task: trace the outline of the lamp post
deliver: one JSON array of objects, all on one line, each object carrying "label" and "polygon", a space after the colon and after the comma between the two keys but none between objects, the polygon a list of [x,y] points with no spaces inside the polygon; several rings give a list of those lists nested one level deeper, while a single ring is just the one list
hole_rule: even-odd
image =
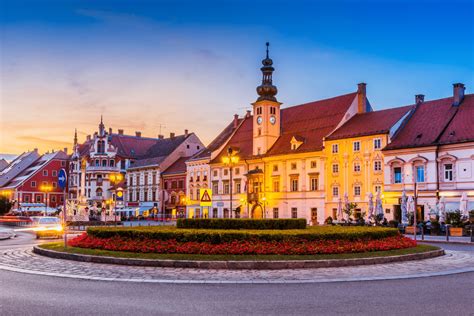
[{"label": "lamp post", "polygon": [[232,183],[233,179],[233,167],[239,160],[239,158],[231,147],[228,147],[227,154],[228,155],[223,157],[223,163],[229,167],[230,177],[229,189],[230,193],[230,218],[234,217],[232,216],[233,208],[232,210],[233,187]]},{"label": "lamp post", "polygon": [[[117,191],[118,191],[115,187],[115,185],[119,184],[124,178],[124,176],[120,173],[113,173],[109,175],[109,180],[112,185],[113,183],[114,188],[113,202],[113,207],[114,219],[115,225],[117,221],[116,214],[116,209]],[[104,217],[105,219],[106,222],[106,213]]]},{"label": "lamp post", "polygon": [[45,205],[45,209],[44,216],[46,216],[48,205],[49,198],[48,200],[49,191],[50,193],[53,189],[52,185],[45,184],[40,187],[40,191],[44,192],[46,195]]}]

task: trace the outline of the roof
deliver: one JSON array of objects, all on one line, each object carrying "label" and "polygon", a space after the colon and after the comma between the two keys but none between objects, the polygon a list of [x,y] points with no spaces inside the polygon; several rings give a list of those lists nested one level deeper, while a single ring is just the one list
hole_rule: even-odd
[{"label": "roof", "polygon": [[160,157],[156,157],[141,159],[137,160],[132,162],[128,169],[144,168],[145,167],[159,166],[166,158],[166,156],[158,156]]},{"label": "roof", "polygon": [[465,96],[463,101],[460,105],[456,114],[443,133],[439,139],[439,144],[445,144],[465,142],[470,141],[474,141],[474,94],[466,95]]},{"label": "roof", "polygon": [[1,160],[0,158],[0,171],[1,171],[6,168],[9,164],[6,160],[2,158]]},{"label": "roof", "polygon": [[164,175],[181,174],[186,173],[186,166],[185,162],[190,158],[188,157],[182,157],[178,159],[163,172],[161,173]]},{"label": "roof", "polygon": [[[415,109],[412,115],[393,138],[391,143],[386,146],[383,150],[388,150],[406,148],[420,147],[436,145],[439,138],[449,123],[456,113],[458,107],[453,106],[453,97],[452,97],[428,101],[418,104]],[[464,105],[461,103],[460,108]]]},{"label": "roof", "polygon": [[[227,125],[224,129],[208,146],[200,151],[194,155],[189,159],[187,159],[191,161],[193,160],[197,160],[206,158],[210,158],[212,152],[218,149],[225,143],[235,130],[234,125],[234,121],[231,122],[231,123]],[[239,118],[237,124],[238,127],[244,119],[245,118]]]},{"label": "roof", "polygon": [[0,187],[4,186],[11,181],[31,165],[37,160],[40,156],[36,150],[28,152],[26,152],[20,155],[16,158],[5,168],[0,172]]},{"label": "roof", "polygon": [[404,107],[393,108],[384,110],[361,113],[355,115],[335,131],[325,138],[327,140],[332,140],[356,137],[379,134],[385,134],[389,133],[391,128],[405,115],[414,107],[412,106],[402,106]]},{"label": "roof", "polygon": [[[331,98],[286,108],[281,110],[281,127],[282,131],[281,135],[265,155],[268,156],[302,152],[319,151],[323,149],[323,138],[333,130],[340,122],[354,100],[357,96],[357,92]],[[239,150],[239,155],[242,159],[251,158],[253,155],[253,121],[252,116],[246,118],[232,137],[228,145]],[[304,141],[302,145],[295,150],[291,150],[291,141],[293,137]],[[213,161],[221,161],[221,157],[226,153],[221,153]]]}]

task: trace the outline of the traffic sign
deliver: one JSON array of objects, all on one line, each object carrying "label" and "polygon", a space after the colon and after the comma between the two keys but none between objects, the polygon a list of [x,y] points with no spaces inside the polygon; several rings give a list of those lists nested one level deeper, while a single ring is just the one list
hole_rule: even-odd
[{"label": "traffic sign", "polygon": [[200,189],[200,206],[212,206],[212,190],[207,188],[204,188]]},{"label": "traffic sign", "polygon": [[65,169],[61,169],[58,174],[58,184],[61,189],[64,189],[66,187],[67,181],[67,175]]}]

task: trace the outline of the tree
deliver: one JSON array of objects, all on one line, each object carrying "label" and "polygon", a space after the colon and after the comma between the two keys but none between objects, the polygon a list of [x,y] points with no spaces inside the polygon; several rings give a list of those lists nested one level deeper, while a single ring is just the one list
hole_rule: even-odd
[{"label": "tree", "polygon": [[0,196],[0,215],[2,215],[9,212],[13,205],[13,203],[7,198],[3,196]]}]

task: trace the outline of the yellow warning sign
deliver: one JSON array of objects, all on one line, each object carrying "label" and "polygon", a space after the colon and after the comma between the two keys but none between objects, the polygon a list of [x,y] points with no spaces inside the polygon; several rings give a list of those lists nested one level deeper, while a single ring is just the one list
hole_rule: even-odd
[{"label": "yellow warning sign", "polygon": [[207,188],[202,188],[204,189],[200,189],[200,206],[211,206],[212,204],[212,190]]}]

